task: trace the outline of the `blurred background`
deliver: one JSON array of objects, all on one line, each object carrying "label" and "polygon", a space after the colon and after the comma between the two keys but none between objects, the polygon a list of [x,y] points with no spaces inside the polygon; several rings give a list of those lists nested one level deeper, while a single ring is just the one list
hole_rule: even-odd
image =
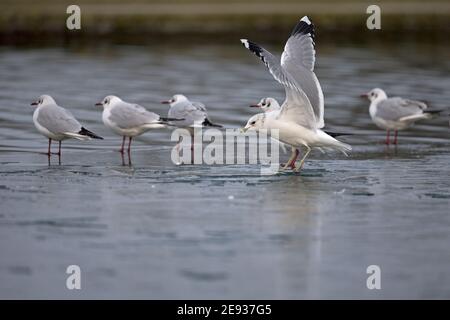
[{"label": "blurred background", "polygon": [[382,21],[383,39],[415,38],[419,37],[429,40],[442,39],[448,41],[450,6],[449,2],[444,0],[422,1],[399,0],[395,1],[359,1],[353,0],[331,1],[283,0],[279,1],[269,0],[224,1],[216,0],[137,0],[124,2],[117,0],[80,0],[75,3],[82,8],[82,30],[73,32],[63,27],[67,17],[66,8],[74,2],[62,0],[44,0],[40,1],[18,0],[3,0],[0,4],[0,29],[1,43],[62,43],[82,40],[103,41],[108,40],[128,43],[143,42],[157,42],[171,41],[172,37],[182,38],[194,36],[197,41],[203,38],[217,42],[244,35],[251,37],[257,36],[261,39],[279,41],[279,35],[288,33],[300,15],[307,13],[314,18],[314,22],[319,26],[320,37],[372,41],[379,39],[380,33],[372,32],[368,40],[369,30],[365,29],[366,9],[370,4],[376,4],[382,7]]}]

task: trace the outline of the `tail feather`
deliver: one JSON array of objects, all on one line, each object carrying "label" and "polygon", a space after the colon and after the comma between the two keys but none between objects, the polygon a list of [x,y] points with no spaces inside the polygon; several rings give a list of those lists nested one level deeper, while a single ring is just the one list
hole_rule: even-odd
[{"label": "tail feather", "polygon": [[347,152],[350,152],[352,149],[352,147],[348,144],[338,141],[337,142],[334,147],[335,147],[335,149],[340,151],[347,156],[348,156]]},{"label": "tail feather", "polygon": [[80,131],[77,133],[80,135],[89,137],[95,139],[103,139],[103,138],[88,130],[83,127],[82,127]]}]

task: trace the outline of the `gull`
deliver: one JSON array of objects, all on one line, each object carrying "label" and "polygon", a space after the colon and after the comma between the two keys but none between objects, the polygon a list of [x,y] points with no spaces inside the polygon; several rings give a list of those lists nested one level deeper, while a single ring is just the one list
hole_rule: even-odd
[{"label": "gull", "polygon": [[[171,99],[160,102],[163,104],[169,104],[170,106],[168,113],[168,117],[175,118],[182,118],[182,121],[177,121],[176,126],[180,128],[184,128],[188,130],[191,136],[191,150],[193,150],[194,138],[194,128],[209,127],[217,127],[219,128],[223,126],[218,124],[213,123],[209,120],[206,108],[204,104],[200,102],[191,101],[185,96],[181,94],[175,94]],[[180,142],[178,142],[176,146],[177,150],[179,150]],[[192,157],[193,159],[193,152]]]},{"label": "gull", "polygon": [[200,102],[191,101],[185,96],[181,94],[176,94],[170,99],[160,103],[171,105],[168,112],[168,117],[175,118],[182,118],[182,121],[177,122],[177,127],[183,128],[187,128],[191,129],[197,127],[222,127],[221,125],[215,124],[210,121],[208,117],[206,108],[204,104]]},{"label": "gull", "polygon": [[128,103],[113,95],[109,95],[95,105],[103,107],[102,118],[104,125],[117,134],[123,137],[120,152],[124,154],[124,149],[126,137],[129,138],[128,148],[127,150],[130,154],[132,138],[140,135],[149,130],[154,129],[164,128],[171,124],[171,121],[176,121],[181,119],[164,118],[153,112],[148,111],[143,107],[137,104]]},{"label": "gull", "polygon": [[382,129],[386,130],[386,139],[385,144],[390,145],[390,130],[394,130],[394,139],[393,144],[397,144],[398,131],[403,130],[413,125],[416,121],[424,119],[429,119],[433,117],[433,114],[441,112],[443,110],[427,110],[427,105],[423,102],[395,97],[388,98],[385,92],[381,88],[376,88],[365,94],[361,95],[361,97],[367,97],[370,101],[369,112],[373,122]]},{"label": "gull", "polygon": [[[267,98],[262,98],[259,103],[251,105],[250,106],[250,107],[255,108],[260,108],[266,115],[267,116],[274,117],[278,116],[281,109],[281,107],[276,99],[271,97],[265,97]],[[284,167],[289,167],[294,170],[295,168],[295,163],[299,154],[297,149],[293,147],[292,148],[291,154],[296,154],[295,158],[291,158],[289,162],[285,165],[280,165]],[[286,152],[285,144],[278,142],[284,153]]]},{"label": "gull", "polygon": [[285,45],[280,61],[268,51],[256,44],[246,39],[241,39],[242,44],[262,60],[274,78],[285,87],[286,98],[277,115],[270,115],[263,113],[253,116],[247,123],[243,130],[275,129],[279,130],[279,140],[295,148],[295,151],[283,169],[291,165],[298,155],[298,149],[304,146],[307,150],[295,171],[301,170],[306,159],[312,148],[319,148],[323,150],[337,150],[345,153],[351,150],[350,146],[339,141],[321,129],[324,125],[324,98],[320,84],[314,72],[315,55],[314,42],[314,26],[308,17],[304,16],[296,25]]},{"label": "gull", "polygon": [[51,143],[53,139],[59,142],[59,150],[57,154],[61,157],[61,141],[72,138],[79,140],[102,139],[103,138],[84,128],[69,111],[57,105],[54,99],[49,95],[41,95],[37,100],[31,103],[32,106],[37,106],[33,114],[33,121],[35,126],[39,132],[48,138],[48,150],[47,155],[51,156]]}]

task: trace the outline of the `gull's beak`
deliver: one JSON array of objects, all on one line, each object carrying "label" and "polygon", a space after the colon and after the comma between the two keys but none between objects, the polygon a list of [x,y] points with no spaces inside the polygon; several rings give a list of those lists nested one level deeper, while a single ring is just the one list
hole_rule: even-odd
[{"label": "gull's beak", "polygon": [[366,93],[362,94],[359,96],[362,98],[368,98],[368,94]]},{"label": "gull's beak", "polygon": [[261,106],[256,104],[255,104],[253,105],[248,106],[254,108],[258,108]]},{"label": "gull's beak", "polygon": [[165,100],[160,102],[163,104],[169,104],[172,102],[169,100]]},{"label": "gull's beak", "polygon": [[104,105],[100,102],[99,102],[94,105],[96,106],[102,106]]},{"label": "gull's beak", "polygon": [[36,101],[33,102],[29,105],[36,106],[38,105],[38,102]]}]

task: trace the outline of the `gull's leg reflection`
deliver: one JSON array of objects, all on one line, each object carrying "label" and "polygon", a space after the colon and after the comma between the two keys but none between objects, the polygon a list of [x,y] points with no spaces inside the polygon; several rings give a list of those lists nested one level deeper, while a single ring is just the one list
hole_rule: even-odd
[{"label": "gull's leg reflection", "polygon": [[388,145],[390,144],[390,131],[389,128],[386,132],[386,139],[385,144]]}]

